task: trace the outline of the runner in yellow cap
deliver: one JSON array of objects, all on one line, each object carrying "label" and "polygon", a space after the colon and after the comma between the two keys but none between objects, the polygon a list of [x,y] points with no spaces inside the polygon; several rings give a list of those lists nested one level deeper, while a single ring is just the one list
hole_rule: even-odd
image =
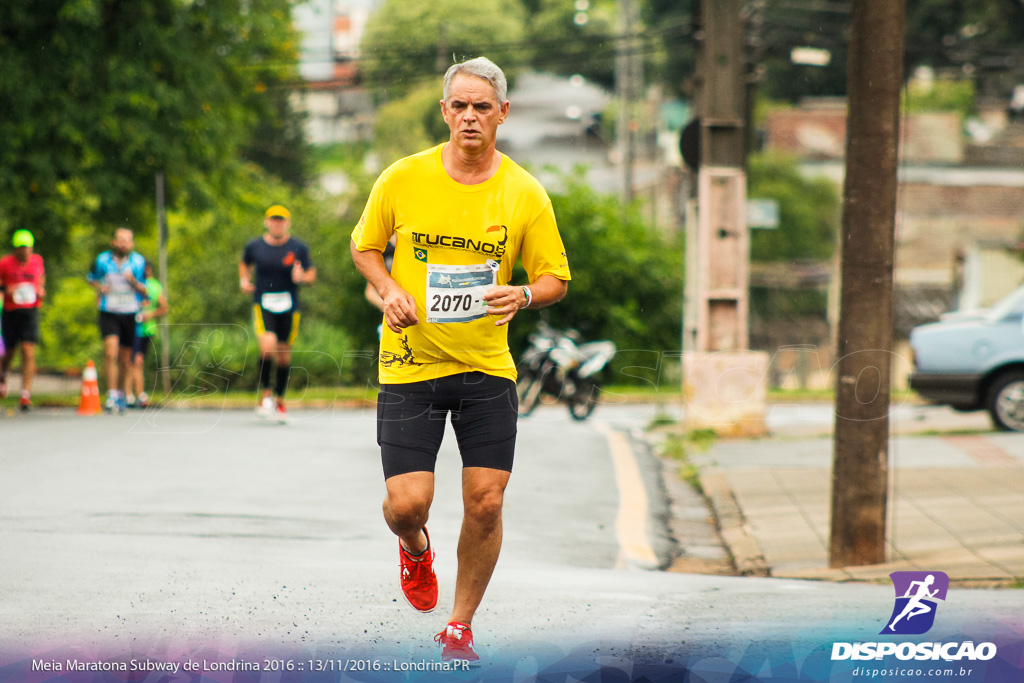
[{"label": "runner in yellow cap", "polygon": [[[290,372],[291,348],[298,332],[300,314],[299,287],[315,282],[316,273],[306,244],[290,235],[291,213],[285,206],[275,205],[266,209],[264,223],[265,231],[262,236],[249,242],[245,247],[239,267],[240,287],[243,292],[252,294],[254,323],[260,349],[259,381],[261,393],[256,413],[258,419],[276,419],[284,424],[288,420],[284,397]],[[271,390],[271,378],[276,368],[274,386]]]}]

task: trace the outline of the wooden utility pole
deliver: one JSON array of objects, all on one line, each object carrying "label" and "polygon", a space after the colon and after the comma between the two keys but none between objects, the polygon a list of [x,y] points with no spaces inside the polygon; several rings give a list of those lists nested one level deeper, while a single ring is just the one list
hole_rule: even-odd
[{"label": "wooden utility pole", "polygon": [[832,492],[830,567],[841,567],[885,562],[889,421],[893,329],[893,276],[898,157],[900,91],[903,77],[904,3],[890,0],[853,0],[848,75],[848,108],[845,181],[841,243],[841,281]]}]

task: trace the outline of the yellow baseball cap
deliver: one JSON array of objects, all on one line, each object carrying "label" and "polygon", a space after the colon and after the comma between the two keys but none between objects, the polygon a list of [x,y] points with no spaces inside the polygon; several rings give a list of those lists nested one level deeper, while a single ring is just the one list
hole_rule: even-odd
[{"label": "yellow baseball cap", "polygon": [[279,218],[290,219],[290,213],[288,209],[280,205],[274,205],[267,209],[265,213],[266,218],[278,217]]},{"label": "yellow baseball cap", "polygon": [[34,238],[31,232],[25,229],[21,229],[14,232],[12,238],[12,244],[14,248],[23,247],[34,247]]}]

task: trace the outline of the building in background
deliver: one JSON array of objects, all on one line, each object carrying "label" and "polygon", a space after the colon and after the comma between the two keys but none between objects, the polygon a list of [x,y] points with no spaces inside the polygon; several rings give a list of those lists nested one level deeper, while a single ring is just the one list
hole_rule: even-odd
[{"label": "building in background", "polygon": [[[902,120],[896,244],[896,284],[902,291],[931,290],[943,293],[952,308],[972,308],[989,305],[1020,283],[1008,283],[1004,273],[976,266],[982,262],[981,252],[1002,251],[1016,259],[1024,233],[1024,124],[1008,120],[1004,107],[995,102],[982,110],[987,132],[984,143],[966,136],[958,114],[943,112],[905,114]],[[797,156],[806,175],[830,177],[841,188],[843,180],[846,112],[843,100],[807,100],[797,108],[775,112],[767,117],[766,148]],[[995,277],[992,283],[980,281]]]},{"label": "building in background", "polygon": [[380,4],[380,0],[308,0],[294,8],[293,17],[296,27],[303,35],[299,69],[306,84],[294,94],[293,107],[307,113],[307,139],[314,144],[366,141],[373,137],[373,106],[367,91],[359,83],[358,63],[360,43],[370,14]]},{"label": "building in background", "polygon": [[[936,320],[944,312],[988,307],[1024,281],[1024,262],[1021,248],[1024,237],[1024,122],[1016,119],[1002,100],[981,100],[975,117],[964,123],[955,112],[908,113],[903,115],[897,205],[895,271],[895,315],[897,353],[904,358],[895,369],[894,381],[900,386],[909,367],[906,340],[912,327]],[[807,99],[794,108],[769,113],[764,132],[765,148],[797,157],[806,176],[830,178],[842,192],[846,127],[846,105],[843,99]],[[761,340],[773,349],[790,344],[811,344],[821,358],[810,365],[826,369],[832,365],[826,351],[832,347],[819,323],[814,340]],[[792,330],[794,326],[774,323],[764,325],[768,330]]]}]

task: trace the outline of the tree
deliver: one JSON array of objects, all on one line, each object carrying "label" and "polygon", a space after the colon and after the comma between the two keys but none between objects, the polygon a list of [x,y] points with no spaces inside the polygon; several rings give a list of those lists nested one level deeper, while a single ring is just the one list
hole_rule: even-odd
[{"label": "tree", "polygon": [[825,178],[809,179],[802,175],[795,159],[770,153],[754,154],[748,158],[748,196],[775,200],[779,203],[780,226],[773,230],[753,230],[751,236],[751,261],[826,260],[834,253],[839,215],[839,201],[837,189],[833,182]]},{"label": "tree", "polygon": [[616,3],[612,0],[592,0],[587,2],[585,11],[577,10],[574,4],[560,0],[539,0],[531,13],[529,24],[529,41],[536,48],[530,64],[537,70],[568,76],[578,74],[609,89],[614,88],[617,27],[616,22]]},{"label": "tree", "polygon": [[697,3],[692,0],[648,0],[647,7],[643,15],[649,46],[644,48],[645,74],[651,81],[663,84],[664,90],[669,96],[692,97],[691,82],[696,60],[695,41],[692,35],[692,14]]},{"label": "tree", "polygon": [[[767,0],[762,23],[752,34],[758,46],[758,60],[764,63],[766,75],[760,90],[771,98],[793,101],[806,96],[844,96],[847,90],[846,77],[850,20],[849,7],[840,3],[794,2],[790,0]],[[910,74],[921,64],[936,67],[971,67],[976,78],[984,79],[987,74],[1015,69],[1024,76],[1024,55],[1020,47],[1024,42],[1024,5],[1013,0],[968,0],[961,2],[942,0],[907,0],[904,74]],[[790,49],[799,46],[819,47],[831,51],[831,62],[825,67],[791,64]]]},{"label": "tree", "polygon": [[525,41],[524,12],[519,0],[448,0],[426,3],[415,0],[385,0],[384,4],[372,15],[367,25],[362,42],[362,71],[368,85],[379,101],[400,99],[422,85],[438,82],[438,78],[453,62],[484,55],[499,65],[510,79],[529,61],[530,47]]},{"label": "tree", "polygon": [[1024,60],[1020,47],[1024,42],[1024,5],[1013,0],[969,0],[952,3],[939,0],[907,0],[906,53],[905,71],[910,72],[919,64],[960,67],[968,63],[977,67],[1001,70],[1015,65],[1019,74],[1024,68]]},{"label": "tree", "polygon": [[[525,3],[529,17],[528,39],[534,49],[530,64],[535,69],[565,76],[580,75],[610,90],[615,86],[616,52],[621,31],[618,14],[618,3],[614,0],[585,0],[574,2],[559,0],[531,0]],[[691,36],[692,0],[662,0],[637,1],[642,19],[635,28],[629,48],[643,60],[645,80],[663,84],[665,92],[675,95],[683,94],[694,67],[693,40]]]},{"label": "tree", "polygon": [[448,139],[450,132],[442,116],[439,102],[443,96],[439,79],[432,79],[436,82],[427,83],[416,88],[400,99],[386,103],[378,109],[375,127],[375,150],[382,166],[386,166],[403,157],[421,151]]},{"label": "tree", "polygon": [[[564,191],[550,194],[572,274],[566,299],[562,303],[536,312],[521,312],[510,328],[510,345],[514,352],[525,348],[525,338],[532,330],[531,320],[544,319],[556,328],[578,330],[586,340],[612,339],[621,352],[614,366],[618,369],[631,364],[653,369],[664,351],[677,351],[680,346],[684,256],[681,238],[663,235],[643,220],[635,205],[624,211],[616,196],[597,194],[586,184],[582,170],[578,169],[576,173],[563,178]],[[526,275],[520,270],[513,277],[513,282],[525,282]]]},{"label": "tree", "polygon": [[126,224],[138,229],[152,224],[153,180],[156,170],[167,172],[170,197],[180,205],[210,206],[214,197],[229,191],[241,150],[258,130],[262,142],[281,132],[298,156],[304,152],[277,94],[279,86],[294,79],[297,46],[291,26],[289,0],[249,0],[240,7],[236,0],[41,0],[30,3],[0,3],[0,62],[5,65],[0,87],[0,138],[0,194],[4,199],[0,231],[27,226],[38,232],[40,251],[52,257],[61,253],[72,225],[89,225],[105,237],[112,227]]},{"label": "tree", "polygon": [[[839,192],[833,182],[825,178],[809,179],[802,175],[794,159],[770,153],[754,154],[748,158],[748,196],[775,200],[779,206],[779,228],[767,230],[751,230],[751,260],[755,262],[788,262],[811,260],[823,261],[831,258],[835,250],[840,214]],[[812,289],[796,290],[754,287],[751,291],[750,307],[752,320],[790,320],[802,316],[825,316],[827,304],[826,292]]]}]

